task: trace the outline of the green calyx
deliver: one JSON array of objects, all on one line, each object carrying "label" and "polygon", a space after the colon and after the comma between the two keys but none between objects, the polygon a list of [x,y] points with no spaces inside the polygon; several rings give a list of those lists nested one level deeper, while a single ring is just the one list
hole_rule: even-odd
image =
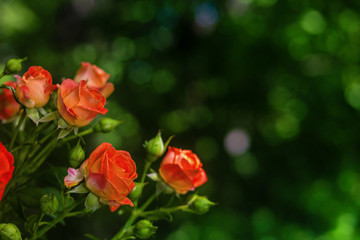
[{"label": "green calyx", "polygon": [[40,206],[42,213],[47,214],[52,214],[56,212],[58,208],[59,205],[58,200],[54,194],[46,194],[42,196],[40,200]]}]

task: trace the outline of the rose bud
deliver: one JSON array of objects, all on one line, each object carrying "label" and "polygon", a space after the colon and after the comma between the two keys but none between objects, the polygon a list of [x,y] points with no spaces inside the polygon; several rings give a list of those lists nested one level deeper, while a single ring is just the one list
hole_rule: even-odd
[{"label": "rose bud", "polygon": [[18,77],[18,82],[16,90],[16,95],[19,101],[28,108],[38,108],[42,107],[47,104],[48,101],[53,90],[57,89],[56,85],[52,85],[52,79],[51,74],[40,66],[32,66],[23,76],[22,78]]},{"label": "rose bud", "polygon": [[3,146],[1,142],[0,143],[0,167],[1,165],[0,172],[0,202],[2,198],[6,187],[12,176],[14,169],[14,165],[13,167],[14,161],[14,159],[11,153],[7,151],[7,149]]},{"label": "rose bud", "polygon": [[161,136],[161,132],[159,131],[157,135],[147,143],[145,144],[145,148],[147,152],[148,157],[150,161],[155,161],[164,154],[165,150],[164,144],[162,139]]},{"label": "rose bud", "polygon": [[142,191],[144,187],[147,183],[135,183],[135,186],[132,190],[129,195],[129,197],[131,200],[135,200],[139,198],[141,196],[142,192]]},{"label": "rose bud", "polygon": [[70,79],[66,79],[58,87],[58,94],[57,103],[58,109],[61,115],[68,124],[74,127],[82,127],[88,125],[99,113],[104,114],[108,111],[104,107],[106,99],[98,90],[89,88],[84,81],[78,83]]},{"label": "rose bud", "polygon": [[210,208],[211,207],[215,205],[215,203],[210,201],[206,197],[202,196],[194,195],[190,201],[189,204],[188,208],[192,210],[194,213],[199,214],[203,214],[207,212]]},{"label": "rose bud", "polygon": [[96,132],[109,133],[117,127],[117,126],[122,122],[114,119],[103,117],[94,127],[94,131]]},{"label": "rose bud", "polygon": [[120,205],[128,205],[133,206],[133,204],[127,197],[128,195],[135,186],[135,184],[133,180],[137,178],[136,167],[135,163],[128,152],[114,149],[112,145],[108,143],[103,143],[90,154],[89,158],[84,161],[79,170],[75,169],[69,168],[68,173],[64,180],[65,186],[69,188],[76,185],[85,178],[87,188],[94,194],[100,198],[100,202],[109,205],[111,211],[115,211]]},{"label": "rose bud", "polygon": [[90,210],[94,211],[98,209],[101,205],[99,201],[99,197],[94,194],[90,192],[87,197],[85,201],[85,207]]},{"label": "rose bud", "polygon": [[[0,90],[0,120],[6,120],[11,118],[17,115],[18,111],[19,113],[20,106],[16,101],[11,90],[4,88]],[[14,82],[6,82],[5,84],[14,88],[16,88],[16,83]]]},{"label": "rose bud", "polygon": [[87,81],[87,84],[89,87],[98,89],[106,98],[110,96],[114,90],[114,85],[111,83],[107,83],[108,79],[109,79],[110,75],[100,68],[95,65],[93,65],[88,62],[82,62],[80,68],[77,72],[74,78],[75,82],[81,82],[79,81],[83,80]]},{"label": "rose bud", "polygon": [[146,239],[150,237],[155,234],[158,227],[154,226],[149,220],[144,219],[139,221],[135,224],[134,231],[135,236],[141,239]]},{"label": "rose bud", "polygon": [[4,223],[0,224],[0,239],[5,240],[20,240],[22,239],[21,234],[18,228],[15,224],[11,223]]},{"label": "rose bud", "polygon": [[54,194],[46,194],[42,196],[40,200],[40,206],[42,213],[47,214],[54,214],[57,210],[59,205],[58,200]]},{"label": "rose bud", "polygon": [[197,156],[190,150],[186,150],[178,149],[174,147],[169,147],[168,151],[163,160],[160,167],[159,172],[163,180],[177,192],[177,193],[184,194],[190,190],[193,190],[197,187],[203,184],[207,181],[207,177],[205,172],[202,167],[202,164]]},{"label": "rose bud", "polygon": [[71,167],[76,168],[82,163],[85,158],[85,153],[83,149],[80,144],[79,142],[75,147],[72,148],[69,154],[69,162]]},{"label": "rose bud", "polygon": [[7,61],[5,65],[4,72],[5,75],[9,75],[16,74],[20,72],[22,68],[22,64],[20,64],[28,58],[24,58],[22,59],[11,59]]}]

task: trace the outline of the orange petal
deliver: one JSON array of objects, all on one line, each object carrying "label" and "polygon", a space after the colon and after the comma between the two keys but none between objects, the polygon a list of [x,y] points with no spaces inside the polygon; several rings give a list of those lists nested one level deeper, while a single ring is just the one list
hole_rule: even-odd
[{"label": "orange petal", "polygon": [[180,193],[184,193],[193,188],[193,185],[191,181],[178,165],[174,164],[165,164],[160,167],[159,171],[161,176],[167,184],[171,186],[174,190]]}]

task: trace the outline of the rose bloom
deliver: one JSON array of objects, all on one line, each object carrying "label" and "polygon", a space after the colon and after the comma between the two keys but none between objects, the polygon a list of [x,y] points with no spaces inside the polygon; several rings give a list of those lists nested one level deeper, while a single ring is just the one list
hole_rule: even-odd
[{"label": "rose bloom", "polygon": [[193,190],[197,187],[203,184],[207,181],[207,176],[205,172],[202,167],[202,164],[196,154],[195,154],[190,150],[184,150],[173,147],[169,147],[168,151],[163,160],[160,167],[159,171],[161,176],[163,180],[177,192],[181,194],[185,194],[188,190]]},{"label": "rose bloom", "polygon": [[83,162],[79,169],[68,168],[68,174],[64,180],[65,185],[69,188],[76,185],[85,178],[86,185],[89,190],[100,198],[100,201],[109,205],[111,211],[115,211],[120,205],[128,205],[133,206],[133,203],[126,197],[136,185],[133,180],[137,178],[136,167],[135,163],[128,152],[114,149],[112,145],[108,143],[103,143],[95,149],[91,154],[88,159]]},{"label": "rose bloom", "polygon": [[82,127],[88,125],[99,113],[104,114],[108,111],[104,107],[106,99],[99,91],[95,89],[89,88],[84,80],[78,83],[70,79],[66,79],[58,87],[58,94],[57,103],[58,109],[61,115],[69,125],[76,127]]},{"label": "rose bloom", "polygon": [[40,66],[33,66],[28,69],[28,71],[23,75],[22,79],[18,76],[18,82],[16,90],[16,95],[19,101],[28,108],[37,108],[42,107],[47,104],[48,101],[53,90],[57,89],[56,85],[52,85],[52,79],[51,74]]},{"label": "rose bloom", "polygon": [[93,65],[88,62],[82,62],[80,68],[77,72],[74,78],[75,82],[81,82],[79,81],[83,80],[87,81],[87,85],[90,87],[98,89],[106,98],[111,95],[114,90],[114,85],[111,83],[107,83],[108,79],[109,79],[110,75],[100,68],[95,65]]},{"label": "rose bloom", "polygon": [[[11,90],[3,88],[0,92],[0,120],[6,120],[11,118],[15,116],[18,112],[20,108],[20,106],[16,101]],[[16,88],[16,83],[14,82],[6,82],[5,84],[12,87]]]},{"label": "rose bloom", "polygon": [[7,149],[3,146],[1,142],[0,143],[0,190],[0,202],[2,198],[6,187],[12,176],[14,168],[13,163],[14,165],[14,159],[11,153],[7,151]]}]

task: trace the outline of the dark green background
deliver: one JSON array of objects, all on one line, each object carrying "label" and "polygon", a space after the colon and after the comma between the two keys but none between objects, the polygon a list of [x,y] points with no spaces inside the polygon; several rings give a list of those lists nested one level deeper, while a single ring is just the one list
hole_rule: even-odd
[{"label": "dark green background", "polygon": [[[82,61],[89,61],[109,72],[116,89],[107,102],[108,116],[126,121],[116,131],[108,135],[94,135],[88,142],[88,154],[101,142],[108,141],[116,147],[130,152],[141,169],[144,153],[141,144],[151,138],[161,129],[165,138],[176,135],[171,145],[195,151],[203,162],[210,181],[197,190],[219,204],[204,216],[177,214],[173,223],[159,222],[158,235],[153,239],[180,240],[256,239],[265,240],[344,240],[359,239],[360,171],[359,133],[360,85],[360,36],[359,1],[279,0],[176,1],[84,0],[65,1],[41,0],[22,1],[0,0],[0,62],[4,63],[8,58],[28,56],[23,72],[31,65],[40,65],[51,72],[55,82],[59,83],[63,77],[72,78]],[[111,215],[106,208],[81,222],[77,219],[70,220],[67,228],[59,227],[49,234],[49,239],[81,239],[83,233],[88,232],[102,238],[109,237],[123,224],[123,217]],[[226,135],[235,129],[246,131],[251,145],[243,154],[232,154],[227,151],[224,142]],[[66,159],[57,159],[62,162],[66,166]]]}]

